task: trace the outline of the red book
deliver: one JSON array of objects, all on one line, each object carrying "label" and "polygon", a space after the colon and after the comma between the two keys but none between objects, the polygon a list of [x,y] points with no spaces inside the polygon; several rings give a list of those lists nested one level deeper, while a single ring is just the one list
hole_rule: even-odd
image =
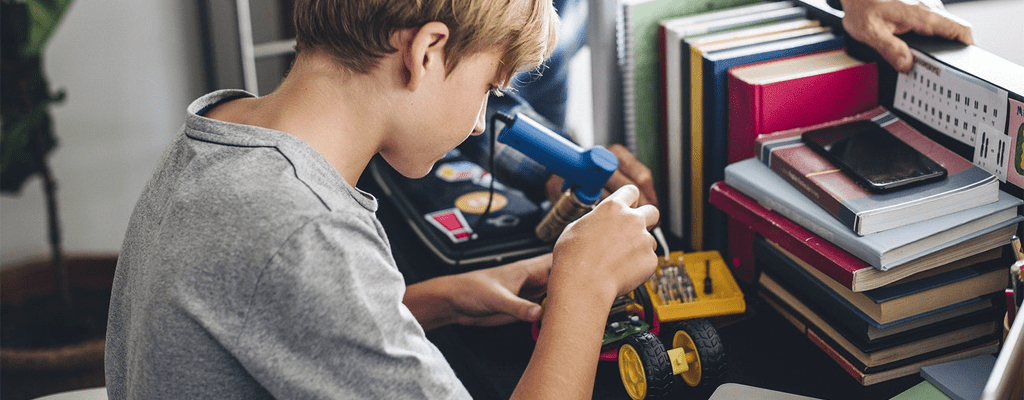
[{"label": "red book", "polygon": [[[955,153],[930,139],[882,107],[878,107],[867,112],[817,125],[757,136],[756,142],[758,159],[860,236],[914,223],[994,202],[998,199],[999,182],[996,177]],[[881,194],[867,191],[846,174],[802,142],[800,137],[804,132],[850,122],[868,120],[875,123],[946,169],[948,174],[941,180]]]},{"label": "red book", "polygon": [[755,139],[757,135],[819,124],[867,111],[877,106],[878,90],[878,68],[874,62],[867,63],[851,57],[841,49],[730,68],[728,75],[729,111],[729,164],[755,156]]},{"label": "red book", "polygon": [[[729,119],[728,163],[732,163],[755,156],[755,139],[757,135],[818,124],[866,111],[877,105],[878,91],[878,69],[876,63],[860,61],[846,54],[845,48],[730,68],[728,73]],[[755,233],[733,220],[729,221],[729,255],[740,276],[753,269],[752,240]]]},{"label": "red book", "polygon": [[[710,187],[709,202],[729,215],[732,219],[786,249],[809,264],[814,266],[833,279],[854,291],[864,291],[864,277],[876,275],[878,271],[870,265],[785,217],[764,207],[759,203],[722,182],[717,182]],[[753,276],[744,276],[746,281],[753,281]]]}]

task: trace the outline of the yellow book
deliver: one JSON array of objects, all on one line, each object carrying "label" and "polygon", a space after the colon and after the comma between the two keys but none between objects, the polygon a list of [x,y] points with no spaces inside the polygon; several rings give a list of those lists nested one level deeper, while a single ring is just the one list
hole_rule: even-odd
[{"label": "yellow book", "polygon": [[805,35],[828,30],[828,28],[819,26],[821,22],[804,18],[797,18],[779,22],[775,22],[729,31],[705,35],[699,35],[684,39],[689,48],[690,78],[690,104],[690,124],[689,128],[690,138],[690,177],[689,181],[690,195],[690,226],[689,231],[690,245],[693,250],[704,250],[705,218],[707,191],[704,180],[704,120],[703,55],[708,52]]},{"label": "yellow book", "polygon": [[703,248],[704,224],[703,220],[705,201],[703,178],[703,95],[702,53],[698,46],[692,46],[690,60],[691,82],[690,86],[691,90],[690,143],[691,143],[690,168],[691,191],[690,212],[691,229],[690,236],[692,249],[699,250]]}]

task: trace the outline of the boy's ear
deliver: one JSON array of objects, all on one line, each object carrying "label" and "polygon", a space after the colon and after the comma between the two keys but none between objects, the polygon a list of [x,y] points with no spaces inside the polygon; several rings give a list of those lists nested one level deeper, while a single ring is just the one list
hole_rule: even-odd
[{"label": "boy's ear", "polygon": [[425,24],[414,32],[409,48],[405,50],[404,63],[409,75],[407,86],[410,91],[416,91],[431,68],[445,68],[444,47],[449,37],[449,29],[444,23],[433,21]]}]

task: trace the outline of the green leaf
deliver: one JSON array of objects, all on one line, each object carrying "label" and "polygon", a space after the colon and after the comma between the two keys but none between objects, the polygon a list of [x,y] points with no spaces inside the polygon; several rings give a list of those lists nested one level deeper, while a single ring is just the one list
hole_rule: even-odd
[{"label": "green leaf", "polygon": [[31,20],[28,41],[22,49],[22,53],[27,57],[29,57],[41,54],[52,33],[54,32],[68,9],[73,0],[27,0],[26,3],[28,7],[30,22]]}]

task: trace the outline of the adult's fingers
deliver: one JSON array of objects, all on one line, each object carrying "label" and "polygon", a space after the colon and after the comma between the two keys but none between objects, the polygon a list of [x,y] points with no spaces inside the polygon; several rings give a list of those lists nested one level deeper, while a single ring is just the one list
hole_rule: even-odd
[{"label": "adult's fingers", "polygon": [[913,64],[913,56],[908,45],[901,39],[897,37],[892,33],[883,31],[874,33],[875,40],[867,43],[872,47],[876,49],[885,60],[899,72],[909,72]]},{"label": "adult's fingers", "polygon": [[940,8],[934,8],[926,12],[931,13],[931,17],[922,18],[917,21],[923,21],[912,29],[916,32],[925,35],[934,35],[943,37],[948,39],[961,41],[966,44],[974,44],[973,34],[970,23]]},{"label": "adult's fingers", "polygon": [[[646,204],[653,204],[656,200],[652,201],[652,198],[645,195],[644,188],[620,170],[616,170],[605,185],[605,195],[609,194],[613,191],[626,185],[632,185],[636,186],[640,192],[640,196],[637,203],[641,205]],[[650,192],[653,192],[653,184],[651,184]]]},{"label": "adult's fingers", "polygon": [[[619,170],[629,182],[637,186],[641,193],[641,204],[652,204],[657,205],[657,198],[654,186],[653,176],[649,168],[637,159],[623,146],[619,144],[613,144],[607,148],[616,156],[619,161]],[[619,187],[613,185],[613,189]]]}]

